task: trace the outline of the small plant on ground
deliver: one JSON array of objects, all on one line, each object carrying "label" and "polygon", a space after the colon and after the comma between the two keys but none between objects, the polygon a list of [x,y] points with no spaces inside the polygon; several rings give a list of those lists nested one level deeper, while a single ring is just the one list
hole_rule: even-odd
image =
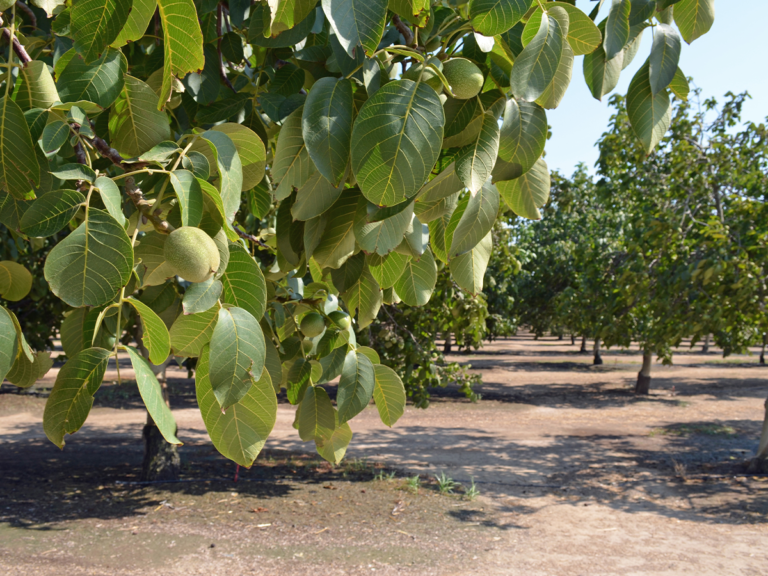
[{"label": "small plant on ground", "polygon": [[420,476],[417,474],[412,477],[406,477],[406,488],[414,493],[418,492],[421,485],[421,481]]},{"label": "small plant on ground", "polygon": [[476,485],[473,477],[471,477],[471,482],[470,486],[465,488],[465,495],[468,500],[473,501],[479,496],[480,492]]},{"label": "small plant on ground", "polygon": [[442,494],[452,494],[455,488],[456,488],[460,485],[453,480],[453,479],[449,477],[443,472],[442,472],[434,477],[437,483],[439,492]]}]

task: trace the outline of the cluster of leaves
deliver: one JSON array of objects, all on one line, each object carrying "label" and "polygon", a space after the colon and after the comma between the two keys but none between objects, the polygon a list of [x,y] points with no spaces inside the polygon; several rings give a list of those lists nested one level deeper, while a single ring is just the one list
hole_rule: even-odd
[{"label": "cluster of leaves", "polygon": [[[32,0],[32,4],[0,0],[6,46],[0,104],[0,221],[22,242],[63,234],[45,258],[43,274],[52,293],[70,308],[60,330],[68,361],[59,374],[44,415],[45,433],[59,446],[84,423],[111,357],[127,353],[149,413],[167,441],[178,444],[175,423],[150,365],[161,365],[170,356],[196,359],[198,402],[213,442],[225,456],[250,466],[276,421],[276,392],[283,387],[297,410],[296,425],[303,440],[314,440],[322,457],[337,462],[352,437],[348,422],[373,399],[385,424],[392,425],[402,413],[406,395],[401,380],[370,348],[357,345],[357,334],[377,318],[384,303],[424,306],[436,290],[439,263],[449,270],[452,283],[472,294],[481,293],[501,199],[520,216],[536,219],[549,194],[550,175],[542,156],[547,134],[546,110],[557,107],[569,86],[575,56],[585,54],[586,81],[601,97],[635,54],[643,28],[654,26],[658,42],[630,88],[629,118],[645,149],[651,150],[667,127],[669,93],[687,89],[677,66],[680,42],[670,19],[690,42],[712,25],[712,0],[613,0],[606,22],[594,24],[600,4],[590,17],[570,3],[515,0],[431,3],[420,0],[229,0]],[[25,387],[46,371],[50,360],[32,350],[13,311],[0,307],[0,374]],[[169,233],[195,227],[208,237],[188,258],[209,257],[195,283],[179,277],[183,263],[165,256]],[[24,298],[31,285],[31,272],[14,260],[4,263],[0,296],[10,301]],[[321,385],[340,376],[335,408]]]},{"label": "cluster of leaves", "polygon": [[582,166],[570,179],[556,178],[550,203],[544,208],[545,220],[533,223],[512,221],[523,269],[509,292],[526,305],[510,307],[510,313],[537,332],[569,332],[603,340],[606,345],[627,347],[635,340],[647,354],[655,354],[670,363],[673,348],[689,337],[694,343],[710,334],[727,354],[742,351],[759,341],[767,330],[764,308],[768,259],[765,230],[768,224],[765,200],[768,183],[768,134],[764,124],[741,123],[741,109],[747,96],[729,94],[723,106],[712,99],[697,105],[682,100],[676,101],[670,131],[649,159],[633,137],[625,101],[618,96],[611,100],[616,109],[610,128],[599,141],[598,178],[595,182]]}]

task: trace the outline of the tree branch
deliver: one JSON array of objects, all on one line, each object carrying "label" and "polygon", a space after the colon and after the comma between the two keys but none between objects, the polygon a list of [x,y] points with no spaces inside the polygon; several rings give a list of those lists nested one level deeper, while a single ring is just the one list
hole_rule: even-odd
[{"label": "tree branch", "polygon": [[[20,60],[25,66],[32,61],[32,59],[15,36],[13,39],[13,48],[14,52]],[[10,29],[4,28],[2,32],[2,36],[6,41],[10,41],[11,34]]]},{"label": "tree branch", "polygon": [[37,27],[37,19],[33,11],[23,1],[17,0],[16,5],[17,10],[24,13],[24,14],[29,21],[30,22],[30,26],[36,29]]},{"label": "tree branch", "polygon": [[395,14],[392,19],[392,22],[395,27],[402,35],[404,38],[406,46],[412,46],[414,41],[414,36],[412,32],[408,26]]},{"label": "tree branch", "polygon": [[233,227],[234,231],[238,234],[238,236],[251,242],[263,248],[269,248],[269,246],[255,236],[248,233],[243,230],[239,227],[237,223],[233,223]]},{"label": "tree branch", "polygon": [[152,224],[156,231],[165,234],[170,234],[175,228],[169,223],[158,216],[155,212],[153,204],[146,200],[142,192],[137,186],[133,177],[130,177],[125,179],[125,192],[145,219]]}]

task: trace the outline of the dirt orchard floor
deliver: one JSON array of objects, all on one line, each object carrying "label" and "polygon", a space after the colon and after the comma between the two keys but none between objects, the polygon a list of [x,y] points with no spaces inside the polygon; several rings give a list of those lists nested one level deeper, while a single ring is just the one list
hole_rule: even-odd
[{"label": "dirt orchard floor", "polygon": [[[135,479],[141,458],[140,432],[145,416],[130,385],[104,387],[86,424],[61,452],[46,441],[40,425],[44,398],[28,395],[0,394],[0,542],[0,572],[11,574],[141,574],[437,574],[590,576],[609,575],[763,575],[768,573],[768,477],[743,475],[742,464],[756,449],[768,387],[768,368],[758,366],[756,356],[731,357],[681,350],[672,367],[655,366],[651,396],[638,399],[631,391],[642,356],[636,351],[603,351],[604,365],[596,367],[569,342],[521,336],[488,344],[479,352],[451,356],[483,374],[483,401],[473,405],[450,390],[438,392],[428,411],[409,408],[393,430],[382,426],[372,405],[351,423],[355,433],[346,466],[333,470],[310,457],[291,457],[289,453],[309,450],[292,429],[293,408],[283,403],[262,464],[242,473],[240,483],[230,481],[235,468],[212,451],[184,371],[170,372],[187,479],[215,480],[148,487],[117,483]],[[482,495],[475,501],[438,494],[434,482],[415,493],[406,489],[404,475],[418,473],[425,479],[442,472],[467,486],[473,476]],[[373,480],[374,470],[361,459],[397,468],[397,480]],[[37,387],[51,386],[55,373]]]}]

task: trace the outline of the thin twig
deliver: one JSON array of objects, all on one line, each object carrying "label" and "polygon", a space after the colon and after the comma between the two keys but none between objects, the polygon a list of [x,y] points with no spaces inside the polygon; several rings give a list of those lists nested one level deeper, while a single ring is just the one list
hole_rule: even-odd
[{"label": "thin twig", "polygon": [[268,248],[270,247],[257,237],[246,232],[239,227],[237,223],[233,223],[233,228],[236,233],[240,237],[249,241],[263,248]]},{"label": "thin twig", "polygon": [[422,353],[427,354],[427,353],[420,344],[416,337],[414,335],[409,329],[405,327],[400,325],[396,320],[390,311],[388,305],[381,306],[390,318],[394,324],[397,328],[404,331],[410,336],[414,343],[417,347]]},{"label": "thin twig", "polygon": [[30,22],[30,26],[35,29],[37,28],[37,19],[33,11],[23,1],[17,0],[16,5],[17,9],[24,13],[24,14]]},{"label": "thin twig", "polygon": [[[25,66],[32,61],[32,59],[18,40],[14,35],[13,42],[13,50],[19,59]],[[9,41],[11,37],[11,32],[8,28],[4,28],[2,32],[3,38],[7,41]]]}]

